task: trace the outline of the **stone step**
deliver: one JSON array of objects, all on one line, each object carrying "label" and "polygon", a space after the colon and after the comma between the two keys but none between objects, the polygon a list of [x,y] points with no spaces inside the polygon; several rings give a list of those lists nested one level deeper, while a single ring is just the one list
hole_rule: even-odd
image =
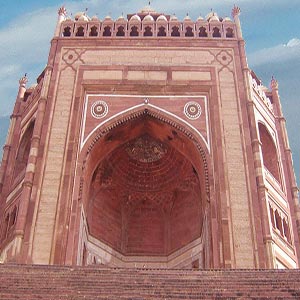
[{"label": "stone step", "polygon": [[84,299],[129,299],[133,300],[150,299],[231,299],[300,299],[300,270],[173,270],[151,269],[123,269],[96,267],[79,267],[24,265],[0,265],[0,299]]}]

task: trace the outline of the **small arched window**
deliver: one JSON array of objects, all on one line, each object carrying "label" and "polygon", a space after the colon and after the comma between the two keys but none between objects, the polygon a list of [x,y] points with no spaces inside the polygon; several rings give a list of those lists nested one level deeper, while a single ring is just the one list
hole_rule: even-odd
[{"label": "small arched window", "polygon": [[111,36],[111,27],[110,26],[106,26],[105,28],[104,26],[103,36]]},{"label": "small arched window", "polygon": [[281,235],[283,235],[282,220],[277,210],[275,210],[275,221],[276,227],[279,231]]},{"label": "small arched window", "polygon": [[179,37],[180,36],[179,27],[177,26],[176,26],[172,27],[172,29],[171,36],[175,37]]},{"label": "small arched window", "polygon": [[124,26],[119,26],[117,31],[116,36],[125,36],[125,30]]},{"label": "small arched window", "polygon": [[139,34],[137,26],[133,26],[132,28],[131,26],[130,36],[139,36]]},{"label": "small arched window", "polygon": [[85,266],[86,266],[88,262],[87,260],[88,256],[88,252],[85,243],[83,246],[82,261],[82,265]]},{"label": "small arched window", "polygon": [[7,214],[4,221],[2,235],[2,239],[4,240],[7,236],[9,225],[9,214]]},{"label": "small arched window", "polygon": [[206,31],[206,28],[202,26],[202,27],[199,28],[199,37],[207,37],[208,35]]},{"label": "small arched window", "polygon": [[65,37],[70,37],[71,35],[71,28],[68,26],[64,28],[63,35]]},{"label": "small arched window", "polygon": [[160,36],[166,36],[166,30],[164,26],[160,26],[162,27],[159,27],[159,30],[157,35]]},{"label": "small arched window", "polygon": [[17,206],[15,206],[11,213],[10,218],[10,222],[9,227],[13,227],[11,226],[15,225],[17,216]]},{"label": "small arched window", "polygon": [[91,29],[89,35],[90,36],[98,36],[98,31],[97,26],[95,26],[91,27]]},{"label": "small arched window", "polygon": [[81,26],[77,28],[76,36],[79,37],[85,36],[84,35],[84,27]]},{"label": "small arched window", "polygon": [[213,32],[212,36],[215,38],[221,37],[220,29],[216,27],[213,28]]},{"label": "small arched window", "polygon": [[97,261],[95,255],[93,258],[93,264],[96,265],[97,265]]},{"label": "small arched window", "polygon": [[276,228],[274,217],[274,212],[273,208],[269,205],[270,216],[273,229],[274,228]]},{"label": "small arched window", "polygon": [[143,35],[146,36],[153,36],[152,29],[150,26],[146,26],[148,27],[145,27],[145,30]]},{"label": "small arched window", "polygon": [[185,36],[188,37],[193,37],[194,35],[193,30],[189,25],[186,29]]},{"label": "small arched window", "polygon": [[288,223],[286,219],[284,219],[283,222],[283,227],[284,235],[289,243],[291,243],[291,237]]},{"label": "small arched window", "polygon": [[226,31],[226,37],[229,38],[233,38],[234,37],[233,30],[232,28],[227,28]]}]

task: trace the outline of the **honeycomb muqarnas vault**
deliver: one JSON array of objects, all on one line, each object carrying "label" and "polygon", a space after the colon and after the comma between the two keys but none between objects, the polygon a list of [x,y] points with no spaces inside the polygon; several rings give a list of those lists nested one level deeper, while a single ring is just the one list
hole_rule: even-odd
[{"label": "honeycomb muqarnas vault", "polygon": [[72,19],[66,16],[65,8],[60,9],[55,34],[52,40],[47,66],[38,78],[36,85],[26,88],[27,77],[21,79],[2,160],[0,178],[1,224],[0,247],[1,261],[31,264],[86,265],[101,265],[116,267],[181,268],[297,268],[299,258],[299,220],[298,192],[293,171],[292,160],[278,93],[278,82],[272,78],[270,89],[265,88],[247,64],[239,17],[240,9],[234,6],[231,19],[219,17],[213,12],[194,21],[187,15],[182,22],[175,16],[159,14],[148,6],[138,13],[114,20],[108,16],[101,20],[80,12]]}]

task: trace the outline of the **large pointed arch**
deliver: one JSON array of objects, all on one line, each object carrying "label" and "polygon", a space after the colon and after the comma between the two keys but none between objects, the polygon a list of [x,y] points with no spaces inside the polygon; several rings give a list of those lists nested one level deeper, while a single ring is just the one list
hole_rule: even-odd
[{"label": "large pointed arch", "polygon": [[[184,224],[184,214],[191,217],[198,208],[201,213],[198,217],[194,214],[194,220],[199,220],[201,226],[190,234],[180,233],[188,237],[185,241],[182,237],[182,244],[174,242],[174,238],[167,242],[171,245],[169,248],[157,246],[157,255],[164,254],[168,255],[188,243],[196,243],[195,238],[199,246],[203,239],[206,239],[205,252],[205,262],[201,262],[200,266],[211,266],[211,241],[209,215],[210,188],[212,179],[209,178],[209,150],[199,133],[191,126],[164,112],[148,105],[146,105],[117,116],[96,129],[82,148],[78,158],[76,179],[79,187],[74,194],[81,204],[82,210],[77,206],[77,227],[86,225],[93,234],[93,238],[99,239],[102,243],[107,241],[104,233],[109,230],[104,228],[101,233],[93,223],[95,216],[90,212],[95,212],[97,207],[101,207],[100,211],[108,210],[107,203],[98,202],[94,204],[90,204],[98,197],[102,199],[111,197],[97,191],[92,195],[91,190],[103,164],[109,162],[114,168],[117,164],[113,159],[128,143],[136,141],[139,137],[152,139],[166,145],[174,150],[175,156],[187,164],[191,174],[195,174],[196,180],[199,184],[198,192],[201,203],[196,205],[190,204],[192,208],[179,216]],[[125,246],[117,245],[118,233],[114,238],[108,241],[109,245],[113,245],[119,252],[141,255],[145,253],[151,255],[156,254],[149,251],[149,247],[139,247],[127,241]],[[155,228],[151,225],[145,232],[162,236],[164,224],[159,216],[160,212],[151,207],[150,224],[160,224]],[[137,232],[133,224],[142,220],[143,216],[136,214],[132,220],[127,222],[129,228],[129,238],[137,236]],[[76,238],[73,250],[83,248],[86,252],[87,246],[81,242],[83,237],[91,233],[79,234]],[[185,192],[190,193],[189,188],[174,189],[173,194],[178,192],[183,200]],[[178,212],[185,206],[178,201],[174,208]],[[148,200],[154,198],[149,191],[144,198]],[[191,224],[186,224],[185,232],[189,231]],[[102,215],[102,219],[110,219],[112,215],[106,216]],[[172,234],[176,236],[180,230],[177,228]],[[117,216],[113,225],[117,227]],[[182,182],[191,183],[183,178]],[[176,224],[174,217],[171,223]],[[77,255],[77,263],[81,262]],[[178,174],[180,168],[178,163]]]},{"label": "large pointed arch", "polygon": [[194,127],[189,123],[181,118],[156,106],[149,104],[141,104],[112,116],[107,120],[99,124],[82,144],[80,154],[78,159],[81,165],[83,163],[83,170],[86,166],[87,158],[97,142],[107,136],[114,128],[128,123],[134,120],[146,115],[161,122],[182,133],[194,146],[199,156],[201,156],[205,172],[205,185],[208,198],[210,193],[210,181],[208,169],[210,164],[210,148],[209,141],[207,142],[203,135]]}]

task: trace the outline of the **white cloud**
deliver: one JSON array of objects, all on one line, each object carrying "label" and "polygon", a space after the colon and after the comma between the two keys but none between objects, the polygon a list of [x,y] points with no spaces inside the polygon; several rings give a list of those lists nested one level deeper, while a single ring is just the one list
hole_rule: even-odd
[{"label": "white cloud", "polygon": [[6,65],[4,64],[1,66],[0,77],[1,82],[6,79],[6,78],[19,73],[21,69],[19,64],[8,64]]},{"label": "white cloud", "polygon": [[248,60],[249,60],[251,66],[256,66],[273,62],[274,63],[283,63],[287,61],[298,60],[300,60],[300,39],[296,38],[293,38],[285,44],[281,44],[274,47],[262,49],[253,53],[248,56]]}]

